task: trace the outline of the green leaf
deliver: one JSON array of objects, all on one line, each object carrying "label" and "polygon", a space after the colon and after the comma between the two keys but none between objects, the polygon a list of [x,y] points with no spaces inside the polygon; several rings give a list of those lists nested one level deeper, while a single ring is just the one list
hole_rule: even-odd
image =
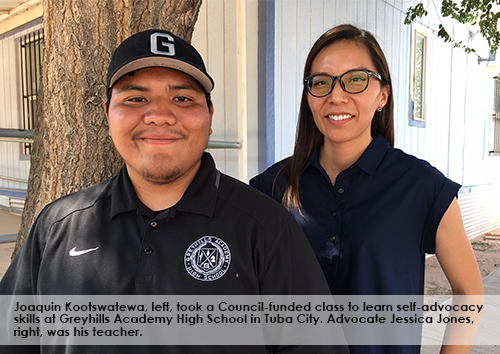
[{"label": "green leaf", "polygon": [[[452,0],[443,0],[441,8],[441,16],[451,18],[463,24],[479,25],[481,35],[488,41],[491,53],[495,53],[500,45],[500,33],[498,30],[498,24],[500,17],[500,12],[493,11],[493,3],[500,5],[500,0],[463,0],[458,4]],[[405,24],[410,24],[418,17],[428,16],[428,13],[423,4],[423,2],[409,8],[406,13]],[[462,41],[458,42],[453,39],[442,25],[439,25],[438,36],[442,38],[446,42],[452,43],[454,47],[462,48],[467,53],[475,52],[475,50],[463,44]]]},{"label": "green leaf", "polygon": [[428,11],[424,8],[423,2],[409,8],[406,14],[405,21],[403,22],[407,25],[410,24],[418,17],[420,18],[428,15]]}]

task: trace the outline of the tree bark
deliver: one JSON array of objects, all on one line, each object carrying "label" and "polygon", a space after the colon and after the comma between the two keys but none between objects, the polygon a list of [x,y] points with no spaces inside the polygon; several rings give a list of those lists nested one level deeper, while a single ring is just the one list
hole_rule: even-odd
[{"label": "tree bark", "polygon": [[38,109],[27,196],[13,258],[26,238],[37,216],[44,206],[60,197],[108,179],[124,164],[108,135],[108,128],[103,107],[106,97],[105,84],[108,64],[115,48],[130,35],[146,29],[160,28],[168,30],[190,42],[201,4],[200,0],[43,0],[45,49]]}]

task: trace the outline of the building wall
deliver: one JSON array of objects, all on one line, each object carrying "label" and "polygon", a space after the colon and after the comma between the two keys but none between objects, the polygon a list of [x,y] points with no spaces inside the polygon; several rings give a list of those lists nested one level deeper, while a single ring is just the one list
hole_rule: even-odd
[{"label": "building wall", "polygon": [[257,117],[258,101],[257,97],[258,93],[258,63],[258,10],[259,2],[255,0],[236,1],[232,0],[212,0],[203,2],[193,36],[192,43],[200,52],[206,63],[208,71],[215,81],[215,86],[212,96],[215,111],[213,119],[213,133],[210,140],[225,141],[236,141],[242,144],[241,149],[209,149],[210,153],[214,156],[218,168],[223,172],[240,179],[246,181],[258,173],[258,158],[257,137],[258,121]]},{"label": "building wall", "polygon": [[[21,85],[20,82],[20,59],[19,38],[41,27],[42,22],[40,18],[0,34],[0,128],[8,128],[17,129],[22,127]],[[29,173],[29,156],[22,155],[21,143],[3,142],[0,141],[0,175],[27,180]],[[0,190],[4,190],[2,194],[9,194],[9,190],[20,191],[25,191],[28,186],[24,183],[13,182],[4,179],[0,179]]]}]

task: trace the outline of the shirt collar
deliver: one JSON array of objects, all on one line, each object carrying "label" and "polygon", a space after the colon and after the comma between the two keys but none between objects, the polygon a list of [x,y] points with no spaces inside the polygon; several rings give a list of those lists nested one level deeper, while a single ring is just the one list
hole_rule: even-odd
[{"label": "shirt collar", "polygon": [[[379,132],[369,145],[362,155],[353,165],[358,167],[364,171],[369,174],[373,174],[376,170],[386,153],[390,146],[386,139],[385,139]],[[321,171],[324,171],[320,163],[320,152],[321,144],[313,152],[311,156],[305,165],[303,171],[309,167],[309,166],[313,166],[317,168]]]},{"label": "shirt collar", "polygon": [[[198,172],[181,199],[176,206],[176,211],[180,211],[196,213],[211,217],[214,213],[218,191],[220,176],[220,172],[215,168],[215,164],[211,155],[205,152],[201,159],[201,164]],[[137,210],[141,203],[134,189],[125,165],[124,165],[113,181],[111,201],[111,218],[120,213]]]},{"label": "shirt collar", "polygon": [[177,205],[177,211],[181,211],[195,213],[205,215],[211,217],[213,216],[217,199],[221,174],[215,167],[214,161],[211,155],[205,152],[202,157],[200,168],[194,179]]},{"label": "shirt collar", "polygon": [[312,166],[318,168],[319,170],[323,170],[322,166],[320,164],[320,151],[322,144],[315,149],[306,163],[302,171],[303,172],[310,166]]},{"label": "shirt collar", "polygon": [[367,174],[373,175],[388,150],[390,146],[386,139],[379,133],[372,141],[365,151],[357,161],[354,165],[365,171]]},{"label": "shirt collar", "polygon": [[111,218],[115,217],[117,214],[134,210],[138,210],[137,209],[140,203],[139,198],[138,198],[128,174],[127,169],[125,164],[121,169],[117,176],[113,180],[113,185],[111,191]]}]

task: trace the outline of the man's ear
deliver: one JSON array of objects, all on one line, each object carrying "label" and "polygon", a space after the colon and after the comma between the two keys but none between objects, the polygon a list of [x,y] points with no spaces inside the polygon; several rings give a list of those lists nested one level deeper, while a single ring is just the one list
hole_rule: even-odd
[{"label": "man's ear", "polygon": [[109,115],[108,117],[109,111],[109,100],[104,103],[104,106],[105,114],[108,124],[108,135],[111,136],[111,133],[109,127]]},{"label": "man's ear", "polygon": [[212,104],[209,111],[210,111],[210,118],[209,125],[210,123],[209,128],[210,126],[209,132],[209,136],[213,133],[212,126],[214,110],[213,104]]}]

